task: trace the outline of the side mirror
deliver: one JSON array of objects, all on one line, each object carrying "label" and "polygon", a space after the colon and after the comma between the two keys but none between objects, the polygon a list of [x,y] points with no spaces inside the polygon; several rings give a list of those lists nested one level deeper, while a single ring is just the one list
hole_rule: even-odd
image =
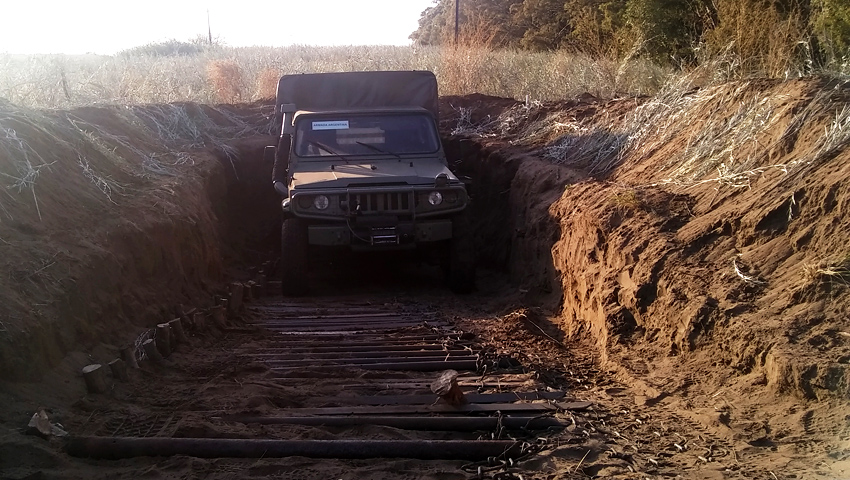
[{"label": "side mirror", "polygon": [[263,154],[263,161],[264,165],[272,166],[275,162],[276,150],[276,146],[265,146]]}]

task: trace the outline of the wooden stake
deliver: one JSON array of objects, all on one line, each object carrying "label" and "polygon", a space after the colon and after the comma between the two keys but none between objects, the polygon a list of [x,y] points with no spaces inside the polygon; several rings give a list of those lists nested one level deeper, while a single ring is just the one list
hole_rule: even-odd
[{"label": "wooden stake", "polygon": [[139,368],[135,354],[135,345],[129,344],[121,348],[120,355],[122,359],[130,368],[137,369]]},{"label": "wooden stake", "polygon": [[194,327],[196,331],[204,331],[207,327],[206,322],[206,318],[204,314],[200,312],[193,314],[193,319]]},{"label": "wooden stake", "polygon": [[447,404],[456,406],[466,403],[464,395],[457,382],[458,372],[454,370],[447,370],[442,373],[438,379],[431,384],[431,391],[440,396]]},{"label": "wooden stake", "polygon": [[172,335],[172,339],[175,344],[186,343],[187,339],[185,332],[183,328],[182,321],[179,317],[168,322]]},{"label": "wooden stake", "polygon": [[230,286],[230,297],[228,306],[230,314],[234,315],[238,314],[241,309],[243,301],[244,290],[244,286],[240,283],[231,283]]},{"label": "wooden stake", "polygon": [[171,332],[168,323],[157,324],[156,335],[156,343],[159,351],[163,357],[169,357],[172,351]]},{"label": "wooden stake", "polygon": [[129,379],[127,365],[123,360],[119,359],[115,359],[108,364],[111,370],[113,377],[118,380],[126,383]]},{"label": "wooden stake", "polygon": [[159,363],[163,361],[163,357],[162,356],[157,348],[156,341],[153,339],[149,339],[143,342],[142,346],[148,358],[155,363]]},{"label": "wooden stake", "polygon": [[88,393],[104,393],[108,390],[104,373],[101,364],[92,364],[82,368],[82,372],[86,385]]},{"label": "wooden stake", "polygon": [[213,321],[218,328],[226,328],[226,312],[225,307],[221,306],[213,307],[211,310]]}]

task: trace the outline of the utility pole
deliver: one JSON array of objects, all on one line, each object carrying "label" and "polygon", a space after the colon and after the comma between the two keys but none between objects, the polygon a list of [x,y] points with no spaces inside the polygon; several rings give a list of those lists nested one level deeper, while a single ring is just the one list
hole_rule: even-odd
[{"label": "utility pole", "polygon": [[209,45],[212,45],[212,40],[211,27],[209,9],[207,9],[208,30],[208,41]]},{"label": "utility pole", "polygon": [[459,38],[459,16],[460,4],[460,0],[455,0],[455,23],[454,42],[457,46]]}]

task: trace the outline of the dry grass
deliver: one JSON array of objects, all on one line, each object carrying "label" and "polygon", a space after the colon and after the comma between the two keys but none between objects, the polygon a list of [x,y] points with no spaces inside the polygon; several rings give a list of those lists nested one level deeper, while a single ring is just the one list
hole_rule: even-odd
[{"label": "dry grass", "polygon": [[611,197],[611,203],[617,208],[623,210],[637,210],[643,207],[643,203],[638,196],[636,191],[632,189],[628,189],[617,193]]},{"label": "dry grass", "polygon": [[805,279],[811,283],[828,282],[837,282],[846,285],[850,285],[850,254],[823,259],[817,262],[803,265],[803,275]]},{"label": "dry grass", "polygon": [[19,105],[33,107],[64,108],[82,105],[164,103],[187,101],[202,103],[250,101],[268,98],[273,92],[272,84],[280,75],[300,73],[365,70],[431,70],[437,74],[442,94],[480,93],[520,99],[543,100],[561,99],[587,92],[603,96],[653,93],[670,72],[642,61],[631,60],[618,63],[565,52],[536,53],[514,50],[495,50],[488,47],[485,40],[479,38],[446,49],[384,46],[318,47],[297,46],[278,48],[262,47],[240,48],[213,47],[194,55],[168,56],[141,55],[95,56],[34,55],[25,57],[0,54],[0,96]]},{"label": "dry grass", "polygon": [[[541,147],[540,152],[555,163],[585,169],[596,176],[604,176],[626,162],[637,163],[666,148],[665,160],[655,166],[652,184],[665,184],[685,189],[704,183],[713,183],[730,189],[749,188],[753,179],[768,172],[779,172],[777,183],[805,174],[850,145],[850,106],[840,96],[840,88],[822,88],[809,92],[786,92],[788,87],[777,81],[755,80],[727,81],[728,70],[736,68],[734,55],[729,54],[685,74],[673,76],[650,98],[636,101],[636,106],[623,117],[610,117],[604,109],[594,116],[578,119],[557,108],[553,113],[535,101],[520,105],[485,123],[474,125],[469,122],[472,112],[460,112],[460,121],[455,133],[510,136],[516,143]],[[807,134],[809,149],[806,154],[791,158],[782,156],[789,142],[811,125],[827,123],[829,128]]]},{"label": "dry grass", "polygon": [[233,60],[216,60],[211,62],[207,66],[207,72],[211,89],[216,100],[220,103],[236,103],[242,101],[245,81],[244,80],[242,70],[238,63]]}]

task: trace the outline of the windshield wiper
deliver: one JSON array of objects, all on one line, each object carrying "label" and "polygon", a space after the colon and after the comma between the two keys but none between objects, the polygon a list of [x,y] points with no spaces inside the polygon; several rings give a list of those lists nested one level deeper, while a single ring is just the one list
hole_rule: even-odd
[{"label": "windshield wiper", "polygon": [[319,142],[311,140],[308,140],[308,144],[313,145],[322,150],[330,154],[338,157],[345,161],[347,165],[350,162],[347,158],[331,149],[331,148]]},{"label": "windshield wiper", "polygon": [[379,153],[387,154],[395,156],[395,157],[400,159],[402,158],[399,154],[392,152],[387,151],[380,148],[376,146],[359,141],[356,141],[357,144],[365,147]]}]

